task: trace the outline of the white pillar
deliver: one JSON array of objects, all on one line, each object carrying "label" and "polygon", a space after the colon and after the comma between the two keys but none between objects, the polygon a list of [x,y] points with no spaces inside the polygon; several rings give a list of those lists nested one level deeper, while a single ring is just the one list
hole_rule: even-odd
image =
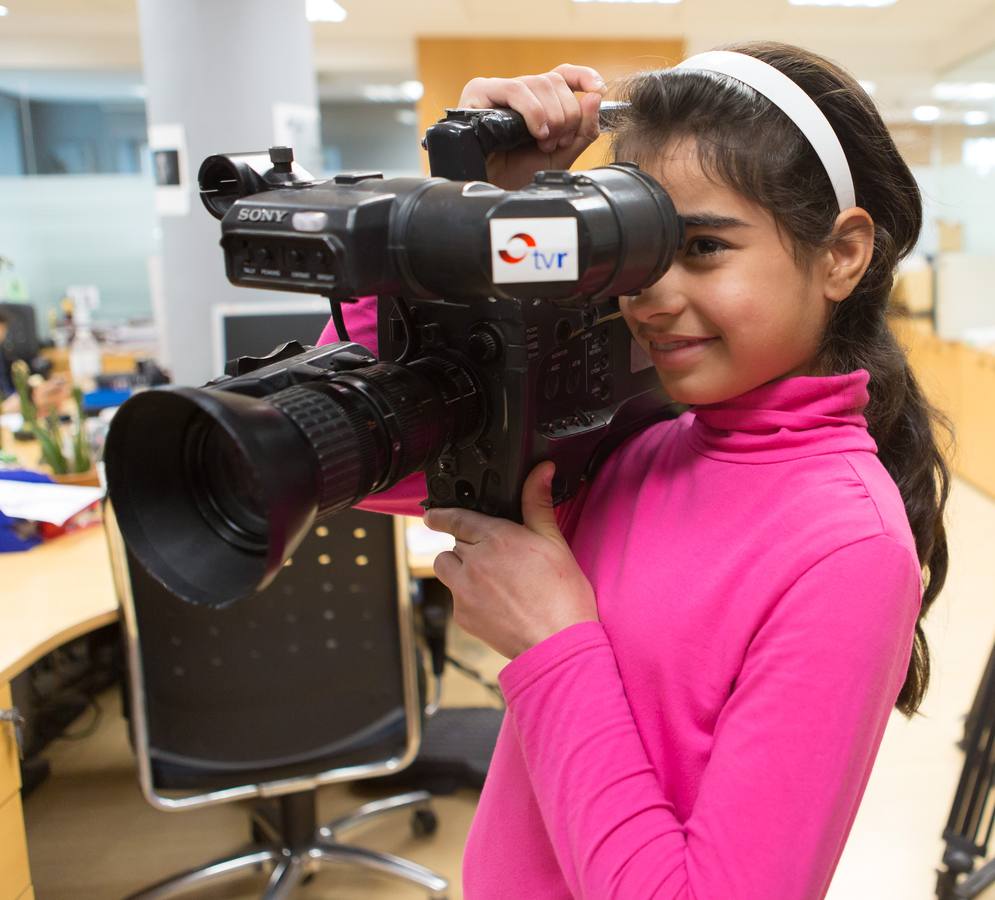
[{"label": "white pillar", "polygon": [[161,229],[162,346],[176,382],[197,385],[217,375],[211,360],[213,308],[217,304],[290,301],[295,295],[230,286],[225,277],[223,255],[219,245],[220,223],[205,211],[197,193],[196,175],[202,160],[210,154],[265,149],[275,144],[293,143],[297,160],[316,174],[319,166],[318,111],[310,26],[305,17],[304,0],[139,0],[138,7],[151,148],[177,144],[180,151],[180,186],[157,190]]}]

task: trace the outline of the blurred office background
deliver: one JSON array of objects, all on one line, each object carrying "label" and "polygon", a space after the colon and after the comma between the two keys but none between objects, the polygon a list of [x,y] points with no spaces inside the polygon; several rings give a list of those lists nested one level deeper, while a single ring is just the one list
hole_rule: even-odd
[{"label": "blurred office background", "polygon": [[[544,69],[563,61],[596,65],[609,79],[636,69],[662,66],[729,40],[776,39],[805,45],[844,64],[870,91],[924,191],[927,220],[916,255],[903,266],[894,302],[910,316],[900,328],[925,386],[958,428],[957,482],[950,509],[953,570],[929,627],[935,662],[933,690],[915,722],[894,718],[831,894],[832,900],[923,900],[933,895],[933,873],[942,852],[940,836],[963,759],[956,744],[995,634],[995,355],[995,6],[991,0],[705,0],[618,2],[506,0],[340,0],[272,0],[272,16],[309,18],[318,114],[315,147],[310,147],[308,165],[328,176],[342,170],[381,170],[388,176],[425,171],[419,136],[471,75],[511,75]],[[178,365],[176,339],[163,324],[182,299],[163,276],[163,222],[149,154],[149,115],[137,0],[1,0],[0,36],[0,299],[32,304],[41,336],[60,344],[72,286],[94,285],[100,295],[92,320],[107,353],[145,354],[204,379],[217,373],[206,353]],[[101,889],[57,866],[66,841],[90,840],[98,854],[134,868],[143,849],[109,851],[104,829],[59,831],[58,798],[26,804],[35,886],[39,897],[99,897]],[[464,819],[456,815],[450,859],[456,866]],[[162,835],[197,826],[162,816]],[[207,218],[195,196],[181,219]],[[279,45],[258,66],[281,67]],[[65,766],[78,765],[80,747],[68,747]],[[223,255],[212,245],[219,281],[223,281]],[[258,148],[281,139],[260,130]],[[203,0],[204,5],[223,2],[233,16],[239,7],[230,0]],[[186,48],[180,42],[169,50],[182,62]],[[135,874],[135,887],[158,873]],[[238,301],[252,303],[254,292],[242,290]],[[257,148],[217,146],[215,152]]]}]

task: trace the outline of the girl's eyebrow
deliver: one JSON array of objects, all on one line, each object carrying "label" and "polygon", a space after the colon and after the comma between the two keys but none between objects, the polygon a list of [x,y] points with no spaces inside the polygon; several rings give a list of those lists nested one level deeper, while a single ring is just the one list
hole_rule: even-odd
[{"label": "girl's eyebrow", "polygon": [[681,216],[686,228],[701,227],[714,229],[718,229],[738,227],[751,227],[748,223],[735,217],[723,216],[711,213],[694,213]]}]

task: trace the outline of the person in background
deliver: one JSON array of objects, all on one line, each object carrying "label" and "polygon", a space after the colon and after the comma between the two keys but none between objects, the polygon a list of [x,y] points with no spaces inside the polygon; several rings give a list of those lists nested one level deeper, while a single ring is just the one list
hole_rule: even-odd
[{"label": "person in background", "polygon": [[[6,344],[9,327],[9,321],[4,313],[0,311],[0,413],[18,413],[20,409],[20,399],[16,392],[11,368],[16,358]],[[50,379],[42,379],[32,384],[32,400],[42,416],[47,415],[51,410],[56,409],[70,396],[71,390],[67,380],[58,375]]]},{"label": "person in background", "polygon": [[[428,527],[455,535],[455,549],[436,558],[435,573],[453,592],[455,622],[510,660],[499,676],[508,709],[465,849],[463,873],[466,900],[596,898],[600,900],[813,900],[824,897],[853,822],[892,708],[912,716],[929,683],[929,659],[921,621],[944,584],[948,561],[943,516],[950,478],[933,426],[940,419],[926,401],[886,319],[896,261],[914,248],[923,218],[919,189],[868,95],[847,72],[811,52],[777,43],[748,43],[693,57],[675,68],[638,74],[623,92],[631,105],[613,138],[616,160],[637,162],[667,189],[686,225],[685,243],[662,280],[619,305],[635,341],[650,355],[665,393],[690,411],[647,428],[616,449],[578,496],[553,509],[549,461],[534,469],[522,489],[523,526],[463,509],[432,508],[424,515]],[[502,187],[519,188],[539,169],[565,169],[596,136],[603,81],[590,67],[566,65],[537,76],[474,79],[464,88],[459,107],[510,107],[522,113],[537,143],[490,159],[488,178]],[[418,514],[426,483],[418,474],[363,502],[364,508]],[[375,347],[375,306],[363,301],[345,311],[353,340]]]},{"label": "person in background", "polygon": [[11,369],[14,361],[11,357],[9,349],[5,346],[9,328],[9,321],[4,313],[0,311],[0,400],[4,400],[15,391]]}]

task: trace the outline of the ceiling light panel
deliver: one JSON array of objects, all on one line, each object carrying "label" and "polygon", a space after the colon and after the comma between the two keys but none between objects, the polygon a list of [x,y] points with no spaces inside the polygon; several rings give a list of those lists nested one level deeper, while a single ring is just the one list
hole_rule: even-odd
[{"label": "ceiling light panel", "polygon": [[309,22],[329,22],[338,23],[344,21],[348,16],[347,10],[334,0],[306,0],[306,16]]},{"label": "ceiling light panel", "polygon": [[674,5],[680,3],[682,0],[573,0],[574,3],[583,4],[614,4],[619,5],[623,4],[642,5]]},{"label": "ceiling light panel", "polygon": [[890,6],[895,4],[898,0],[789,0],[789,3],[794,6],[840,7],[853,8],[877,8]]},{"label": "ceiling light panel", "polygon": [[914,108],[912,113],[915,120],[921,122],[932,122],[936,121],[940,118],[941,112],[939,107],[931,105],[922,105]]},{"label": "ceiling light panel", "polygon": [[995,99],[995,82],[941,82],[933,86],[932,93],[936,99],[946,101],[982,101]]}]

